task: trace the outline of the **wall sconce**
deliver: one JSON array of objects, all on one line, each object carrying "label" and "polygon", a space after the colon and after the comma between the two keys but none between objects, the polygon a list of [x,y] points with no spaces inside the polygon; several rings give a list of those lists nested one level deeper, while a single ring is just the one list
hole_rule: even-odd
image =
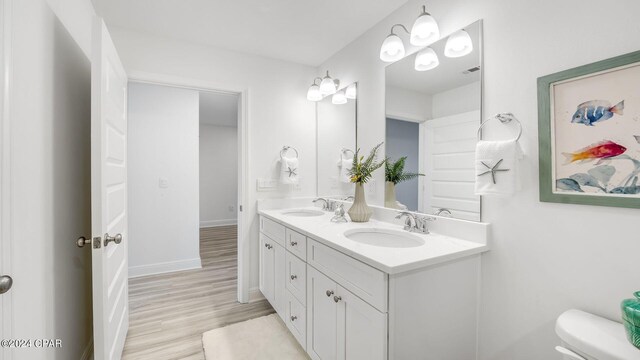
[{"label": "wall sconce", "polygon": [[415,60],[414,67],[416,71],[425,71],[430,70],[436,68],[439,64],[439,60],[437,54],[431,47],[427,47],[416,54]]},{"label": "wall sconce", "polygon": [[320,88],[318,84],[316,84],[317,80],[323,81],[322,80],[322,78],[318,77],[317,76],[314,80],[313,84],[309,87],[307,94],[307,99],[311,101],[320,101],[323,97],[321,93],[320,92]]},{"label": "wall sconce", "polygon": [[345,95],[347,99],[356,99],[357,95],[357,87],[355,83],[353,83],[348,86],[345,91]]},{"label": "wall sconce", "polygon": [[473,43],[468,33],[463,29],[455,32],[448,37],[445,47],[444,53],[446,57],[454,58],[461,57],[467,55],[473,51]]},{"label": "wall sconce", "polygon": [[332,95],[332,104],[338,105],[345,104],[348,102],[345,92],[345,90],[341,90]]},{"label": "wall sconce", "polygon": [[430,14],[426,12],[426,7],[423,5],[421,13],[414,23],[410,33],[405,26],[401,24],[394,24],[391,28],[390,34],[384,39],[380,52],[380,60],[387,62],[393,62],[405,57],[405,50],[404,45],[399,36],[394,33],[394,27],[400,27],[408,34],[410,34],[410,43],[415,46],[423,46],[428,45],[439,39],[440,34],[438,26],[436,21]]},{"label": "wall sconce", "polygon": [[335,94],[339,86],[339,81],[340,80],[336,79],[335,80],[329,76],[329,71],[327,71],[325,77],[323,78],[319,87],[320,94],[324,96],[329,95]]}]

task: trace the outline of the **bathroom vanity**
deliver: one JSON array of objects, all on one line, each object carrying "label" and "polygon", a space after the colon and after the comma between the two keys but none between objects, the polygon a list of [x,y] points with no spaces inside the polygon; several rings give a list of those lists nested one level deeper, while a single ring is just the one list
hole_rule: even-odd
[{"label": "bathroom vanity", "polygon": [[431,234],[419,234],[404,230],[399,220],[393,220],[396,211],[376,207],[373,221],[366,223],[336,223],[329,221],[334,214],[314,208],[280,209],[260,209],[260,289],[300,344],[313,359],[381,360],[386,359],[422,359],[455,360],[476,358],[479,285],[480,273],[480,254],[488,249],[487,242],[488,224],[439,217],[431,225]]}]

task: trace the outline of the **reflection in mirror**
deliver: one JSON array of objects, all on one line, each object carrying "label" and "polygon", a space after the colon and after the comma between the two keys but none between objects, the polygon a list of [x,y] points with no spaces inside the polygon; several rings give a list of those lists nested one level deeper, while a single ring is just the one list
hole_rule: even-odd
[{"label": "reflection in mirror", "polygon": [[345,197],[354,194],[353,185],[350,181],[347,173],[350,168],[356,146],[357,106],[357,83],[353,83],[339,90],[336,94],[327,96],[323,99],[317,102],[317,172],[318,196]]},{"label": "reflection in mirror", "polygon": [[392,162],[405,157],[404,172],[425,174],[396,184],[388,181],[385,192],[385,206],[476,221],[480,221],[480,198],[474,194],[475,173],[474,154],[477,130],[482,120],[481,108],[482,98],[482,24],[481,20],[461,29],[468,33],[472,46],[471,52],[461,48],[466,44],[456,44],[462,32],[455,32],[457,38],[447,44],[448,38],[443,38],[418,52],[386,67],[386,156]]}]

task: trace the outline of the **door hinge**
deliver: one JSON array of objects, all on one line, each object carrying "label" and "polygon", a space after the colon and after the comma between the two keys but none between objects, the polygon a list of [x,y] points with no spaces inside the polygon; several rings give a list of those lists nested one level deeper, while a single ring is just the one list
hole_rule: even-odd
[{"label": "door hinge", "polygon": [[241,205],[239,205],[239,212],[242,212],[243,210],[243,206]]}]

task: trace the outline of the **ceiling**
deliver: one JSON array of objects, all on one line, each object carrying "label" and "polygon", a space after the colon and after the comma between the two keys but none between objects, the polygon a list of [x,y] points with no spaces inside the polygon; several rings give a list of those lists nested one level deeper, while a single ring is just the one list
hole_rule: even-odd
[{"label": "ceiling", "polygon": [[477,22],[464,28],[469,34],[474,44],[473,51],[469,54],[463,57],[457,58],[447,58],[444,54],[444,49],[447,38],[444,38],[429,46],[437,53],[440,62],[439,66],[434,69],[426,71],[416,71],[414,68],[415,54],[408,56],[403,59],[391,64],[386,67],[386,86],[395,87],[432,95],[475,82],[480,81],[481,70],[464,75],[463,71],[481,65],[480,52],[480,24]]},{"label": "ceiling", "polygon": [[108,25],[173,39],[209,45],[236,51],[310,65],[317,66],[408,1],[406,0],[324,0],[320,1],[298,0],[272,0],[268,1],[248,0],[220,1],[222,0],[93,0],[96,11]]},{"label": "ceiling", "polygon": [[201,124],[237,127],[238,109],[238,95],[212,92],[201,91],[199,94],[199,108],[200,114],[199,116]]}]

